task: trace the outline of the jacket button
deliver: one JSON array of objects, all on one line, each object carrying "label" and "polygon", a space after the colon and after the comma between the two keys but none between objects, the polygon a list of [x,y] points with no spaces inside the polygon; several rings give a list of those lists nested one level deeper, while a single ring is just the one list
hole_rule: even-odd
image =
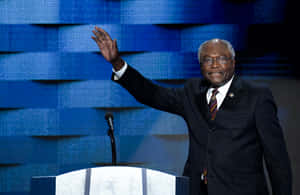
[{"label": "jacket button", "polygon": [[209,129],[211,132],[216,130],[216,127],[215,126],[211,126]]}]

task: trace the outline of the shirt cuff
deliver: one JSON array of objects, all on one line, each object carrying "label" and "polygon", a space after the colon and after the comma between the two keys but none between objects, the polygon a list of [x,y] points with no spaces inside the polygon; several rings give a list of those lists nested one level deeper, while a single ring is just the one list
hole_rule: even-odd
[{"label": "shirt cuff", "polygon": [[125,62],[123,67],[118,71],[116,71],[113,67],[112,70],[114,73],[114,80],[119,80],[125,72],[128,66],[126,62]]}]

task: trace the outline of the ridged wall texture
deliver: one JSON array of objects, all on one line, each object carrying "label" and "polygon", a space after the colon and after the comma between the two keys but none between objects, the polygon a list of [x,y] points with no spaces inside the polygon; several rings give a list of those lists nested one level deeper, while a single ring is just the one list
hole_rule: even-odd
[{"label": "ridged wall texture", "polygon": [[[181,175],[187,154],[188,144],[187,127],[183,119],[178,116],[153,109],[139,103],[125,90],[110,80],[111,72],[111,65],[105,61],[91,37],[95,25],[104,28],[117,41],[122,58],[148,78],[162,85],[172,87],[180,87],[186,79],[193,77],[202,77],[197,59],[197,49],[204,40],[218,37],[230,41],[236,50],[237,72],[247,79],[263,81],[271,87],[278,102],[280,119],[283,124],[295,173],[300,170],[297,160],[295,134],[300,121],[293,118],[299,109],[299,103],[292,106],[285,101],[299,98],[299,92],[290,92],[292,86],[299,88],[298,73],[292,60],[294,56],[289,50],[291,38],[290,32],[294,27],[288,23],[288,11],[290,6],[286,0],[209,0],[89,0],[0,0],[0,195],[28,195],[30,190],[30,180],[32,176],[55,175],[74,170],[91,167],[109,165],[111,161],[111,153],[110,142],[106,132],[108,128],[104,116],[107,111],[113,112],[114,116],[118,164],[144,167],[156,169],[173,174]],[[300,178],[295,174],[295,179]]]}]

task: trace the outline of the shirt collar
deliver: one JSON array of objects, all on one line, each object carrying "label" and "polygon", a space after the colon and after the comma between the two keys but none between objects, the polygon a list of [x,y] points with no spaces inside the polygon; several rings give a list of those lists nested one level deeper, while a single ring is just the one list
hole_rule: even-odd
[{"label": "shirt collar", "polygon": [[[226,95],[228,91],[230,86],[231,86],[232,81],[234,77],[234,74],[231,79],[226,83],[220,87],[219,86],[218,91],[222,96],[226,96]],[[211,92],[216,88],[209,88],[209,93],[213,93]]]}]

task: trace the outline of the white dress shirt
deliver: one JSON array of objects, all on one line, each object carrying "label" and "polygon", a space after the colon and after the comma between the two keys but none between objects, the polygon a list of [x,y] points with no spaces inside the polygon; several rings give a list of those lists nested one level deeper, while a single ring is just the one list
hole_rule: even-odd
[{"label": "white dress shirt", "polygon": [[[232,76],[232,77],[227,83],[222,86],[218,88],[218,92],[216,96],[217,102],[217,109],[219,109],[224,100],[226,96],[233,79],[234,76]],[[116,71],[113,67],[112,71],[116,74],[114,76],[114,80],[116,80],[120,79],[125,72],[128,66],[126,62],[125,62],[124,66],[118,71]],[[209,103],[212,93],[212,91],[215,89],[213,88],[209,88],[206,95],[207,99],[207,103]]]},{"label": "white dress shirt", "polygon": [[114,76],[114,80],[119,80],[125,72],[127,68],[127,66],[128,66],[126,62],[124,60],[124,66],[118,71],[116,71],[113,67],[112,70],[115,74]]},{"label": "white dress shirt", "polygon": [[[217,104],[217,109],[219,109],[224,100],[226,96],[233,79],[234,76],[232,76],[232,78],[226,83],[222,86],[218,88],[218,93],[216,94]],[[208,104],[212,95],[212,91],[216,88],[209,88],[206,95],[207,99],[207,102]]]}]

